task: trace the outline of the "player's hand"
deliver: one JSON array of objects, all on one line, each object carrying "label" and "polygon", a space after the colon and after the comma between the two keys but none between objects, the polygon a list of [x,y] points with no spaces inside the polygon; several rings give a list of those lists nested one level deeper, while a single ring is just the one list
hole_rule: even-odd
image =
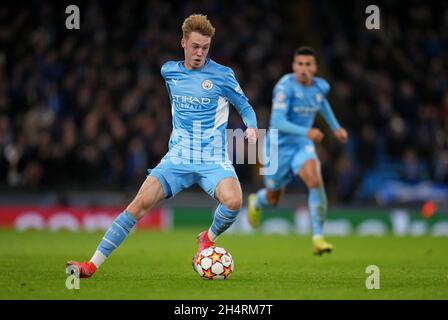
[{"label": "player's hand", "polygon": [[348,139],[348,135],[347,131],[343,128],[339,128],[334,131],[334,136],[342,143],[346,143]]},{"label": "player's hand", "polygon": [[317,143],[321,142],[324,137],[324,135],[319,129],[315,128],[312,128],[308,131],[307,136],[308,138],[314,142]]},{"label": "player's hand", "polygon": [[255,128],[247,128],[246,132],[245,133],[245,138],[248,140],[249,144],[255,144],[257,142],[258,138],[258,130]]}]

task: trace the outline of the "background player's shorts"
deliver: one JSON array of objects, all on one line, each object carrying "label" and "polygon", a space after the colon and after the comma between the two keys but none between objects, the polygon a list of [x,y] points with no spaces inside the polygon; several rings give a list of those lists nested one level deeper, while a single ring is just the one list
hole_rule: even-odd
[{"label": "background player's shorts", "polygon": [[305,162],[312,159],[319,160],[316,153],[315,147],[313,142],[307,139],[299,145],[294,147],[288,146],[278,146],[278,170],[273,174],[264,176],[264,182],[267,189],[275,191],[280,189],[290,183],[294,176],[298,174]]},{"label": "background player's shorts", "polygon": [[157,166],[153,170],[148,170],[149,176],[153,176],[157,178],[161,184],[164,192],[165,198],[171,198],[179,192],[195,184],[197,184],[212,197],[215,198],[215,191],[220,181],[226,178],[233,178],[238,179],[232,163],[228,162],[222,163],[181,164],[177,164],[171,161],[168,156],[165,156]]}]

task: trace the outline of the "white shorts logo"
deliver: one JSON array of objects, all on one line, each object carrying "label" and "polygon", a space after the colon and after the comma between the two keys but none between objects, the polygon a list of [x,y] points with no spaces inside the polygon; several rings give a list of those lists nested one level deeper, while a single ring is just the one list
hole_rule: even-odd
[{"label": "white shorts logo", "polygon": [[202,88],[206,90],[211,90],[213,88],[213,84],[211,80],[204,80],[202,83]]}]

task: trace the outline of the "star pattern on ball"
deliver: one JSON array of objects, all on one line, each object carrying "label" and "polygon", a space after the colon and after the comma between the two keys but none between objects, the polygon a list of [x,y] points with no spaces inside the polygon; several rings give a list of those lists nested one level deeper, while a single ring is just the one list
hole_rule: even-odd
[{"label": "star pattern on ball", "polygon": [[233,261],[232,257],[228,251],[223,248],[219,247],[210,247],[205,249],[196,255],[193,259],[194,263],[193,268],[199,275],[202,279],[215,280],[224,280],[228,278],[234,271],[233,266]]},{"label": "star pattern on ball", "polygon": [[210,279],[212,279],[215,274],[209,269],[210,270],[204,270],[203,278],[204,277]]},{"label": "star pattern on ball", "polygon": [[224,271],[223,271],[222,275],[226,278],[229,276],[232,271],[231,272],[231,267],[224,267]]},{"label": "star pattern on ball", "polygon": [[222,255],[216,252],[215,251],[211,257],[212,259],[212,263],[214,263],[218,261],[220,261]]},{"label": "star pattern on ball", "polygon": [[202,259],[203,259],[203,256],[202,255],[198,255],[196,258],[196,264],[200,264]]}]

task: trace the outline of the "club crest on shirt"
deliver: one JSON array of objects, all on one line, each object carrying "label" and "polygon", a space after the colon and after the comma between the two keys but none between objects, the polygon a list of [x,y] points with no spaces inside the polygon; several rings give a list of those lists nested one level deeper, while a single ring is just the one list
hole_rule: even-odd
[{"label": "club crest on shirt", "polygon": [[317,93],[315,97],[315,98],[318,103],[322,102],[322,94],[321,93]]},{"label": "club crest on shirt", "polygon": [[213,87],[213,82],[210,80],[204,80],[202,83],[202,88],[206,90],[211,90]]}]

